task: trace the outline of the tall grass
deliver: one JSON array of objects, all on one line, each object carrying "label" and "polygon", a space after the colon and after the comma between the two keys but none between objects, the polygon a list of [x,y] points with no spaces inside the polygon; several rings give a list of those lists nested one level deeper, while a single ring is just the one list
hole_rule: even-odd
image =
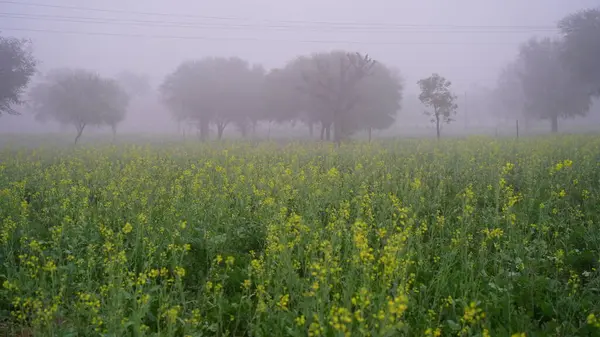
[{"label": "tall grass", "polygon": [[600,276],[597,269],[600,251],[600,136],[566,136],[515,141],[480,138],[435,142],[421,140],[350,144],[337,149],[330,145],[296,144],[199,144],[88,146],[77,148],[5,149],[0,158],[0,333],[40,336],[445,336],[587,336],[600,334]]}]

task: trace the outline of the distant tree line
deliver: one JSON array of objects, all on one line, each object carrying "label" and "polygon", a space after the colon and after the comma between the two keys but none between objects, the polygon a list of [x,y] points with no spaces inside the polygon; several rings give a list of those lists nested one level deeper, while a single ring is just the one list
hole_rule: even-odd
[{"label": "distant tree line", "polygon": [[567,16],[559,22],[560,36],[553,38],[533,38],[521,45],[517,58],[506,66],[500,74],[495,92],[495,99],[502,108],[499,113],[507,117],[523,120],[527,126],[534,120],[549,120],[552,133],[558,132],[560,119],[586,115],[590,111],[593,97],[600,97],[600,8],[581,11]]},{"label": "distant tree line", "polygon": [[[358,132],[385,129],[394,123],[401,108],[405,84],[399,71],[358,52],[333,51],[300,56],[290,61],[282,68],[269,70],[241,59],[212,57],[184,62],[165,78],[159,88],[160,99],[178,122],[197,127],[201,139],[208,139],[211,126],[217,129],[217,138],[221,139],[226,128],[234,127],[244,136],[254,133],[259,122],[305,124],[311,134],[318,128],[320,139],[341,142]],[[600,97],[600,8],[582,11],[565,17],[558,25],[562,34],[556,38],[533,38],[520,46],[518,57],[501,72],[493,95],[493,103],[499,105],[499,115],[526,121],[549,120],[552,132],[557,132],[559,119],[588,114],[594,97]],[[36,72],[37,61],[32,54],[30,41],[0,36],[0,113],[18,114],[16,107],[27,102],[39,120],[53,120],[76,128],[76,143],[87,126],[109,126],[115,135],[118,124],[124,120],[131,99],[151,90],[146,77],[127,72],[122,73],[115,79],[105,78],[92,71],[73,69],[59,69],[46,74],[32,86],[26,100],[24,95]],[[434,72],[430,77],[418,81],[420,92],[419,99],[426,108],[424,112],[435,126],[438,139],[443,125],[452,122],[458,109],[457,98],[451,88],[451,81]]]}]

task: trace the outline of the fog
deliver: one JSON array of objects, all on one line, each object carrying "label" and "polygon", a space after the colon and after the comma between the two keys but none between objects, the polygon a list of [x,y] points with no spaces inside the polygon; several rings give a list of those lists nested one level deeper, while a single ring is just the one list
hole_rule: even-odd
[{"label": "fog", "polygon": [[[459,111],[456,123],[449,128],[456,131],[480,128],[496,129],[498,122],[487,119],[476,102],[481,88],[494,88],[499,71],[518,53],[518,46],[532,36],[552,36],[558,33],[556,23],[568,13],[600,5],[599,0],[498,0],[414,1],[380,0],[369,1],[315,0],[292,1],[256,0],[201,1],[183,0],[106,0],[102,1],[82,0],[16,0],[0,2],[0,31],[5,35],[32,39],[35,57],[39,60],[38,71],[43,74],[52,69],[65,67],[90,69],[106,76],[115,76],[125,70],[147,75],[154,89],[183,61],[211,56],[238,57],[269,69],[282,67],[295,57],[321,51],[342,50],[361,52],[400,71],[404,81],[404,98],[395,127],[380,133],[387,135],[400,134],[404,126],[420,125],[427,129],[428,118],[424,116],[417,100],[418,90],[417,81],[437,71],[453,83],[453,89],[458,96]],[[119,128],[122,132],[168,133],[177,131],[177,125],[154,93],[132,100],[127,118]],[[51,123],[37,123],[29,113],[19,116],[3,115],[0,119],[0,132],[39,132],[64,130]]]}]

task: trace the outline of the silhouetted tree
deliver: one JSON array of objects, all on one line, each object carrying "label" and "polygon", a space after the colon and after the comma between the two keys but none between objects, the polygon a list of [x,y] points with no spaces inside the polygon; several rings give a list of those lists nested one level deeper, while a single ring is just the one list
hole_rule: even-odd
[{"label": "silhouetted tree", "polygon": [[359,83],[365,78],[371,75],[375,62],[369,56],[358,53],[350,53],[339,51],[328,53],[313,54],[310,58],[311,65],[303,71],[304,85],[300,88],[313,99],[320,101],[323,115],[322,121],[328,129],[333,121],[334,133],[334,141],[339,144],[351,131],[351,126],[354,121],[351,115],[359,99],[357,93]]},{"label": "silhouetted tree", "polygon": [[359,83],[357,87],[357,102],[352,110],[355,115],[352,119],[356,122],[349,128],[352,130],[367,130],[369,135],[369,141],[371,138],[371,129],[382,130],[388,128],[395,122],[396,116],[401,107],[403,86],[401,77],[398,71],[390,69],[381,63],[376,63],[372,69],[372,74]]},{"label": "silhouetted tree", "polygon": [[39,120],[45,120],[52,119],[64,125],[74,125],[77,131],[75,143],[79,140],[86,126],[91,125],[99,126],[106,125],[116,128],[117,124],[123,119],[126,112],[129,99],[125,92],[115,80],[103,78],[94,73],[83,70],[76,70],[64,69],[50,73],[41,84],[37,84],[30,93],[33,110]]},{"label": "silhouetted tree", "polygon": [[289,62],[283,69],[272,71],[267,77],[267,105],[271,120],[303,122],[311,130],[313,125],[320,124],[321,128],[320,136],[322,140],[330,140],[331,128],[334,128],[335,141],[339,142],[357,130],[382,129],[388,127],[394,122],[395,116],[400,107],[403,89],[400,76],[383,65],[357,53],[335,51],[330,53],[322,53],[299,57]]},{"label": "silhouetted tree", "polygon": [[299,91],[303,72],[308,62],[307,58],[298,58],[290,62],[282,69],[275,69],[269,72],[265,78],[265,84],[263,93],[264,107],[261,119],[269,122],[282,123],[291,122],[295,120],[302,120],[307,119],[311,108],[310,100],[308,96]]},{"label": "silhouetted tree", "polygon": [[231,123],[242,125],[250,122],[256,114],[260,106],[263,86],[264,72],[261,67],[250,67],[247,62],[238,58],[207,58],[202,60],[183,63],[175,72],[167,77],[161,88],[164,101],[178,119],[187,119],[198,123],[202,140],[208,137],[208,127],[211,122],[217,127],[217,137],[221,138],[226,127]]},{"label": "silhouetted tree", "polygon": [[600,8],[585,10],[569,15],[559,22],[559,27],[564,37],[564,42],[562,50],[564,59],[568,65],[569,69],[573,71],[578,79],[589,86],[590,92],[596,95],[600,95]]},{"label": "silhouetted tree", "polygon": [[583,115],[589,111],[591,104],[589,86],[578,79],[565,65],[561,58],[562,45],[560,40],[546,38],[542,39],[532,39],[520,47],[519,61],[522,65],[520,77],[526,104],[526,113],[533,118],[551,120],[551,132],[558,132],[558,119]]},{"label": "silhouetted tree", "polygon": [[453,121],[452,116],[456,114],[458,106],[456,103],[457,96],[450,91],[451,83],[439,74],[435,73],[429,77],[418,81],[421,91],[419,99],[425,106],[433,109],[432,111],[428,110],[424,112],[426,115],[431,117],[431,122],[435,123],[437,139],[439,140],[441,133],[441,124],[444,123],[448,124]]},{"label": "silhouetted tree", "polygon": [[522,62],[515,61],[510,63],[504,68],[500,72],[493,94],[493,98],[495,107],[495,113],[500,117],[515,119],[520,119],[524,120],[526,129],[529,127],[529,121],[531,118],[527,113],[525,97],[521,80],[521,74],[523,66]]},{"label": "silhouetted tree", "polygon": [[14,38],[0,36],[0,116],[2,113],[15,114],[19,114],[12,106],[23,104],[21,97],[35,72],[36,66],[36,61],[33,56],[31,51],[30,44],[27,40],[22,40]]}]

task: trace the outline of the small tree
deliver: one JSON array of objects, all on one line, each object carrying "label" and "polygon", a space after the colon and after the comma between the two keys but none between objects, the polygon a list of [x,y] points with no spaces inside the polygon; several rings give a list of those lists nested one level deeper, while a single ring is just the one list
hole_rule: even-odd
[{"label": "small tree", "polygon": [[441,135],[440,131],[442,122],[448,124],[453,121],[452,116],[456,114],[458,106],[455,102],[458,97],[450,91],[451,82],[438,74],[434,73],[429,77],[418,81],[421,91],[419,99],[426,107],[433,108],[433,111],[426,110],[424,113],[431,118],[431,122],[436,124],[437,139],[439,139]]},{"label": "small tree", "polygon": [[52,119],[64,125],[74,125],[77,131],[75,143],[79,140],[85,128],[90,125],[107,125],[115,128],[118,123],[123,119],[126,112],[129,99],[127,95],[114,80],[103,78],[94,73],[83,70],[71,70],[67,69],[53,72],[41,83],[34,87],[30,93],[33,109],[36,117],[42,121]]},{"label": "small tree", "polygon": [[36,66],[36,61],[32,55],[30,46],[28,41],[14,38],[6,38],[0,36],[0,116],[2,113],[15,114],[19,114],[11,106],[23,104],[21,97],[35,72]]}]

